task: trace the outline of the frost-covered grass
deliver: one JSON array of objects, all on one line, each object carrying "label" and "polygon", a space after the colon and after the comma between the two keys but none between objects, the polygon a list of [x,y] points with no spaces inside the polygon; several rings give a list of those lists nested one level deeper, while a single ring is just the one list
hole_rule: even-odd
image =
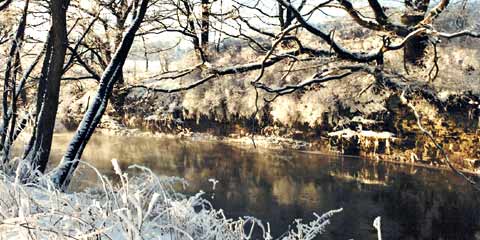
[{"label": "frost-covered grass", "polygon": [[[60,192],[51,187],[45,177],[41,177],[38,184],[22,185],[18,179],[0,171],[0,239],[170,239],[252,239],[252,232],[260,232],[264,239],[273,239],[270,233],[270,225],[251,217],[235,219],[228,219],[222,210],[215,210],[210,203],[202,198],[202,192],[190,197],[175,190],[174,186],[178,184],[183,185],[187,183],[182,179],[175,178],[158,177],[146,168],[138,166],[130,166],[140,170],[141,174],[131,177],[122,171],[116,161],[112,160],[115,171],[119,178],[119,184],[113,184],[111,180],[97,172],[99,177],[99,189],[90,189],[80,193],[66,193]],[[281,238],[287,240],[300,239],[311,239],[325,231],[325,227],[329,224],[329,218],[342,210],[331,211],[321,216],[315,214],[316,220],[306,223],[297,220],[296,227]]]}]

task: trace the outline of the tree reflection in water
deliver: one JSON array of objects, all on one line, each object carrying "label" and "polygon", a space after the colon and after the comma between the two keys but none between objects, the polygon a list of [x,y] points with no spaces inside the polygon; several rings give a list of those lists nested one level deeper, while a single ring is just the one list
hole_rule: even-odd
[{"label": "tree reflection in water", "polygon": [[[184,177],[190,184],[187,190],[192,193],[201,190],[207,192],[207,197],[213,196],[212,183],[207,180],[213,178],[219,180],[215,190],[215,197],[211,200],[216,208],[223,208],[229,217],[252,216],[271,223],[273,233],[277,236],[282,234],[281,230],[298,218],[311,219],[313,212],[322,213],[331,209],[343,207],[344,211],[333,218],[332,224],[320,239],[376,239],[376,233],[372,226],[372,222],[376,216],[382,216],[382,227],[384,239],[474,239],[476,233],[480,231],[480,202],[476,193],[460,179],[445,171],[435,170],[368,161],[356,158],[323,155],[286,150],[278,151],[253,149],[249,146],[233,146],[217,142],[202,142],[140,137],[114,137],[94,136],[84,155],[85,160],[97,166],[103,173],[113,176],[110,161],[113,157],[119,160],[124,168],[132,164],[140,164],[148,167],[158,174]],[[92,183],[95,178],[95,174],[84,167],[77,174],[84,175],[74,179],[81,179],[74,184],[78,190]],[[61,153],[70,138],[68,134],[55,136],[55,152]],[[58,161],[60,155],[54,155],[52,163]]]}]

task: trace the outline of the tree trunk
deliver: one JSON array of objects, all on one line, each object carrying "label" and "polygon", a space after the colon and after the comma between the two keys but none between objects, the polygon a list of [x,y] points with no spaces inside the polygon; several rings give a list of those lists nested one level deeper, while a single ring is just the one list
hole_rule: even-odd
[{"label": "tree trunk", "polygon": [[[428,36],[416,36],[411,39],[405,43],[404,52],[404,58],[406,62],[418,66],[423,66],[423,59],[425,56],[425,52],[428,45]],[[423,19],[424,15],[412,15],[406,14],[402,16],[402,23],[408,26],[415,26]]]},{"label": "tree trunk", "polygon": [[[118,31],[115,37],[114,43],[114,47],[115,49],[113,51],[119,47],[122,41],[123,33],[125,30],[125,26],[124,22],[122,22],[117,24],[117,31]],[[119,87],[123,86],[125,83],[123,71],[123,69],[121,73],[120,72],[118,77],[117,84],[115,84]]]},{"label": "tree trunk", "polygon": [[8,7],[12,2],[12,0],[5,0],[7,1],[2,1],[4,2],[0,4],[0,11],[2,11],[8,8]]},{"label": "tree trunk", "polygon": [[113,87],[118,80],[124,64],[133,43],[136,33],[139,28],[147,10],[149,0],[143,0],[141,4],[139,12],[134,22],[128,30],[115,54],[102,76],[97,94],[95,98],[85,114],[60,163],[52,172],[52,180],[57,187],[64,190],[68,187],[74,172],[82,155],[83,151],[101,119],[104,113],[113,90]]},{"label": "tree trunk", "polygon": [[[428,45],[428,36],[417,36],[406,42],[404,49],[404,59],[406,62],[416,66],[423,66],[423,59],[425,56],[425,52]],[[404,14],[402,15],[401,20],[402,23],[407,26],[413,28],[423,20],[428,9],[430,1],[428,0],[405,0],[406,9]]]},{"label": "tree trunk", "polygon": [[209,30],[210,24],[209,20],[210,14],[210,4],[209,0],[202,0],[201,3],[202,8],[201,27],[201,45],[204,52],[208,52],[209,36]]},{"label": "tree trunk", "polygon": [[[10,147],[12,143],[11,134],[15,127],[16,121],[16,100],[15,96],[16,92],[16,79],[20,66],[20,52],[24,38],[28,11],[29,1],[26,1],[22,16],[11,45],[6,63],[6,66],[4,78],[4,85],[2,105],[3,111],[2,123],[0,125],[0,150],[2,150],[2,162],[4,163],[9,160]],[[7,137],[7,133],[10,133],[8,140]],[[10,98],[10,108],[8,103]]]},{"label": "tree trunk", "polygon": [[197,34],[196,35],[196,30],[195,23],[192,10],[189,4],[186,0],[184,0],[183,2],[182,0],[185,10],[185,12],[187,19],[189,29],[192,34],[192,42],[194,47],[195,53],[198,59],[203,61],[204,59],[203,52],[200,45],[200,40]]},{"label": "tree trunk", "polygon": [[30,162],[33,169],[38,170],[43,173],[45,171],[50,153],[56,117],[59,101],[60,83],[63,72],[66,50],[68,42],[67,39],[66,13],[69,1],[61,0],[51,0],[50,5],[52,18],[51,35],[52,46],[51,55],[48,67],[48,73],[47,80],[43,94],[40,110],[38,114],[37,128],[35,140],[32,150],[27,158]]},{"label": "tree trunk", "polygon": [[22,157],[23,159],[27,159],[27,156],[30,156],[31,153],[36,141],[35,141],[37,133],[38,121],[44,99],[44,93],[47,85],[48,69],[50,61],[52,54],[52,28],[48,34],[46,41],[45,50],[45,54],[42,65],[41,74],[38,81],[37,94],[36,105],[35,124],[33,128],[31,137],[25,149],[24,153]]}]

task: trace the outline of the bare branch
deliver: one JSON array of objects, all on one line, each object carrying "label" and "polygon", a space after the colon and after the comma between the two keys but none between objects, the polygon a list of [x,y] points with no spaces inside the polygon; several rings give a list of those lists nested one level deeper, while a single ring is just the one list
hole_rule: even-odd
[{"label": "bare branch", "polygon": [[466,36],[476,38],[480,38],[480,34],[479,32],[475,32],[467,30],[464,30],[459,32],[453,33],[446,33],[442,32],[434,33],[437,35],[443,38],[451,39],[454,38]]}]

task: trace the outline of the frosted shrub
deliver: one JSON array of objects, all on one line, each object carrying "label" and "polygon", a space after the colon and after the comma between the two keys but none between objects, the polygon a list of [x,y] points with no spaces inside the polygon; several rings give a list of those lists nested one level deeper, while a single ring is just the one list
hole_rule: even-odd
[{"label": "frosted shrub", "polygon": [[297,99],[293,95],[291,96],[283,96],[283,98],[279,101],[274,101],[272,104],[272,109],[271,114],[273,118],[274,121],[282,123],[288,125],[290,125],[298,121],[300,117],[300,113],[299,112],[296,108],[297,104]]},{"label": "frosted shrub", "polygon": [[[109,179],[100,175],[95,168],[101,183],[99,189],[92,189],[79,193],[63,193],[53,189],[47,181],[48,177],[40,177],[39,184],[21,185],[19,181],[0,171],[0,239],[161,239],[220,239],[224,240],[243,239],[252,239],[252,232],[260,230],[263,239],[272,239],[270,232],[270,226],[250,217],[235,219],[228,219],[222,210],[215,210],[210,203],[202,198],[202,192],[192,196],[186,196],[176,191],[174,186],[187,184],[183,179],[159,177],[152,173],[149,169],[133,165],[129,168],[139,169],[141,173],[135,177],[130,177],[121,170],[117,162],[113,160],[114,171],[119,178],[119,185],[114,187]],[[315,215],[317,219],[309,223],[302,223],[299,219],[295,228],[282,238],[286,240],[301,239],[311,239],[323,232],[329,223],[328,219],[342,209],[329,212],[321,216]]]}]

